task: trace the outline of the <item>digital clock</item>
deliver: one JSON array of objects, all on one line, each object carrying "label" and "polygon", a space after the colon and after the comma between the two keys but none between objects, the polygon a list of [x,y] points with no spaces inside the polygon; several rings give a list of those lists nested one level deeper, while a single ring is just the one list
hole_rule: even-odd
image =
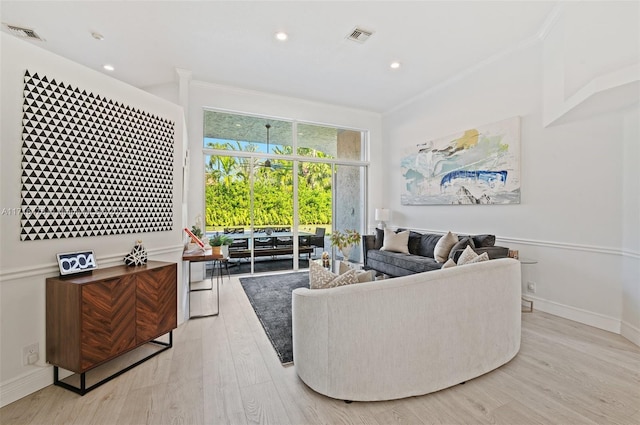
[{"label": "digital clock", "polygon": [[66,275],[91,271],[97,268],[97,263],[96,263],[93,251],[82,251],[84,252],[66,253],[61,253],[57,254],[57,258],[60,272],[61,275]]}]

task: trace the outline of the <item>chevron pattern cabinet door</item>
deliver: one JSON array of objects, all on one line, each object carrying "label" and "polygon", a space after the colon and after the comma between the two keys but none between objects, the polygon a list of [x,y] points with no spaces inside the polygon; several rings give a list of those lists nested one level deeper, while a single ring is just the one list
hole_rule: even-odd
[{"label": "chevron pattern cabinet door", "polygon": [[86,370],[136,346],[136,328],[131,324],[135,322],[136,288],[134,274],[85,285],[82,291],[82,326],[81,347],[82,369]]},{"label": "chevron pattern cabinet door", "polygon": [[157,269],[136,275],[136,335],[138,343],[148,341],[166,333],[177,327],[177,290],[176,286],[177,276],[177,265],[173,265]]}]

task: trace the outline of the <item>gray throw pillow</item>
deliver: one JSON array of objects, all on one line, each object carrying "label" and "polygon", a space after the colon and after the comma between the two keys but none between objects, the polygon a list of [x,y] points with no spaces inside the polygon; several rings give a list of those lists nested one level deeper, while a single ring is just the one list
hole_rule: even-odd
[{"label": "gray throw pillow", "polygon": [[380,250],[383,245],[384,241],[384,231],[385,230],[376,228],[375,245],[374,244],[375,249]]},{"label": "gray throw pillow", "polygon": [[476,235],[472,237],[474,243],[476,248],[486,247],[490,247],[495,245],[495,239],[496,239],[495,235],[485,234],[481,234],[483,235]]},{"label": "gray throw pillow", "polygon": [[420,255],[420,245],[422,234],[418,233],[419,232],[410,231],[408,245],[408,250],[410,254],[416,255]]},{"label": "gray throw pillow", "polygon": [[454,259],[455,253],[460,250],[464,250],[468,245],[472,248],[476,248],[472,239],[468,237],[464,237],[466,238],[460,240],[453,246],[449,255],[449,259]]}]

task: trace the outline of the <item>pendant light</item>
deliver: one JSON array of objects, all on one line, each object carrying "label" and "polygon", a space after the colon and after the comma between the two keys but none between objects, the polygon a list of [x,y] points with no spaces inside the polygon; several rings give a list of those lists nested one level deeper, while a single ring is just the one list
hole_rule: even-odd
[{"label": "pendant light", "polygon": [[[267,154],[269,154],[269,133],[271,126],[268,122],[265,126],[267,130]],[[270,159],[267,158],[264,163],[264,166],[270,169],[271,165]]]}]

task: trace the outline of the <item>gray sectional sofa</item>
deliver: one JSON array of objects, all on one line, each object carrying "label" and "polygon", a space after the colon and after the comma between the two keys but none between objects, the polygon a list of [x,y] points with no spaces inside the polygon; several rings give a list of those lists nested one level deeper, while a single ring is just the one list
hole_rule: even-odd
[{"label": "gray sectional sofa", "polygon": [[[372,270],[393,277],[403,276],[440,269],[444,263],[436,261],[434,251],[436,244],[443,235],[410,231],[408,246],[409,254],[380,250],[384,243],[384,231],[376,229],[376,235],[363,235],[362,240],[364,264],[366,270]],[[456,261],[469,244],[477,254],[487,253],[490,259],[508,257],[509,248],[495,245],[495,235],[484,235],[458,235],[459,242],[452,248],[448,257]],[[403,231],[405,229],[399,229],[395,232]]]}]

